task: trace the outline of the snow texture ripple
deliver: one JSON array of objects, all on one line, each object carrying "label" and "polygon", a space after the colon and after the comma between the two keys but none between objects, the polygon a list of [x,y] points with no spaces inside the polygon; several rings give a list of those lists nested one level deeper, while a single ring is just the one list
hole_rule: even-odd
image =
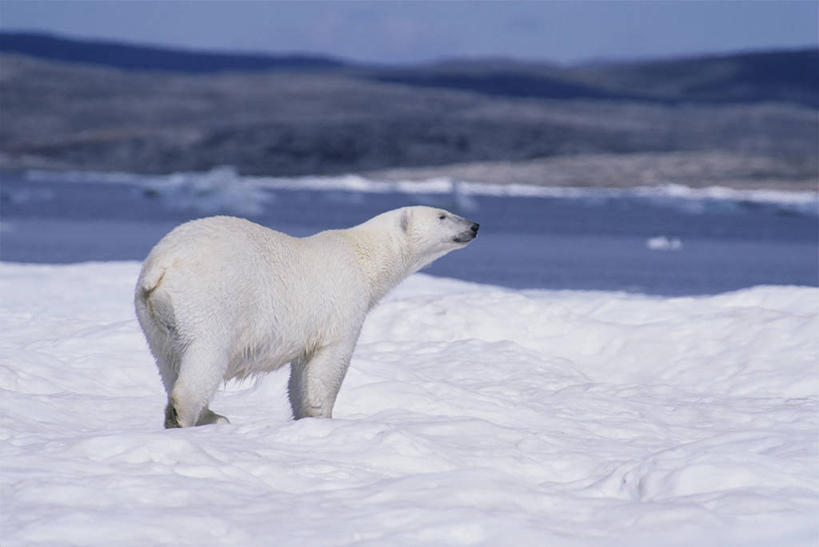
[{"label": "snow texture ripple", "polygon": [[521,545],[814,545],[819,529],[819,460],[817,440],[819,377],[819,288],[760,287],[708,297],[661,298],[606,292],[516,291],[421,275],[411,277],[370,313],[337,404],[336,419],[291,421],[285,395],[287,369],[244,384],[230,384],[217,395],[212,408],[231,417],[233,424],[167,431],[162,429],[164,392],[132,311],[132,288],[140,265],[124,262],[50,266],[0,264],[0,537],[3,545]]}]

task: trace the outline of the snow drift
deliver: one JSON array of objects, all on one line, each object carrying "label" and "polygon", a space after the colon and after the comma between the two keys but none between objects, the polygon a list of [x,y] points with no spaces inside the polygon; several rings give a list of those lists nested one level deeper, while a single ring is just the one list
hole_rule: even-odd
[{"label": "snow drift", "polygon": [[369,545],[656,545],[812,545],[819,530],[815,518],[819,503],[816,439],[819,347],[819,288],[760,287],[709,297],[659,298],[604,292],[516,291],[415,274],[387,298],[369,316],[336,406],[336,419],[291,421],[285,392],[287,369],[253,382],[227,385],[212,404],[234,424],[169,431],[162,430],[163,390],[132,311],[132,290],[139,266],[132,262],[56,266],[0,265],[0,469],[0,534],[4,545],[61,544],[107,545],[186,544]]}]

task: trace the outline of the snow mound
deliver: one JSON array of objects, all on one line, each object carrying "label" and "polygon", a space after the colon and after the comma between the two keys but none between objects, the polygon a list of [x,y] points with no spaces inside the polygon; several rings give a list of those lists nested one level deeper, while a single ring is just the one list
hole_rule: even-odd
[{"label": "snow mound", "polygon": [[601,292],[516,291],[420,275],[411,277],[372,311],[364,329],[332,420],[290,420],[286,399],[287,369],[252,382],[230,384],[218,394],[212,408],[231,417],[233,424],[169,431],[161,429],[164,393],[132,311],[132,289],[140,266],[135,263],[96,263],[67,266],[0,265],[0,507],[2,545],[62,544],[105,545],[214,544],[329,545],[814,545],[819,497],[816,438],[819,383],[819,288],[761,287],[709,297],[660,298]]}]

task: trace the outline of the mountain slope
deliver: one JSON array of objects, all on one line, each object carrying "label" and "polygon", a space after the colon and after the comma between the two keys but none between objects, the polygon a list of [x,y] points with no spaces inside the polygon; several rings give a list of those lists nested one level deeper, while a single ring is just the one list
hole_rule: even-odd
[{"label": "mountain slope", "polygon": [[364,66],[325,56],[248,54],[188,50],[113,42],[72,39],[44,34],[20,32],[16,33],[0,33],[0,52],[20,54],[54,61],[97,65],[131,71],[160,71],[186,73],[245,72],[284,70],[336,71],[346,68],[349,75],[365,79],[424,88],[438,88],[472,92],[494,97],[623,101],[646,101],[664,103],[720,103],[787,102],[819,108],[819,52],[816,48],[731,54],[636,62],[620,62],[577,67],[563,67],[546,63],[526,63],[493,59],[455,59],[444,62],[405,66]]},{"label": "mountain slope", "polygon": [[645,95],[672,100],[719,103],[734,102],[793,102],[819,108],[819,49],[807,49],[757,52],[728,55],[697,57],[634,63],[621,63],[570,70],[571,74],[592,85],[596,84],[625,93],[641,92]]},{"label": "mountain slope", "polygon": [[[525,176],[535,184],[552,183],[555,164],[540,160],[557,157],[578,159],[557,179],[592,185],[612,180],[606,165],[595,171],[588,168],[613,155],[640,155],[640,167],[618,174],[616,184],[635,184],[649,174],[681,172],[679,161],[707,168],[708,175],[697,175],[695,185],[743,179],[753,187],[778,183],[815,186],[817,167],[817,119],[815,78],[798,67],[812,67],[813,52],[795,52],[726,60],[681,61],[571,68],[503,61],[455,61],[415,67],[366,67],[347,64],[313,68],[237,69],[241,57],[217,57],[218,62],[180,71],[159,69],[162,56],[141,58],[151,70],[112,68],[80,60],[58,61],[0,52],[0,168],[44,167],[165,173],[183,170],[207,170],[220,165],[234,165],[242,174],[334,174],[388,169],[473,164],[527,163],[534,169]],[[71,58],[71,49],[59,54]]]},{"label": "mountain slope", "polygon": [[148,70],[190,73],[204,73],[222,71],[258,71],[282,69],[329,69],[344,66],[341,61],[327,57],[299,55],[274,55],[226,53],[188,50],[128,44],[110,41],[79,40],[36,33],[0,33],[0,52],[21,54],[39,58],[72,63],[92,64],[126,70]]}]

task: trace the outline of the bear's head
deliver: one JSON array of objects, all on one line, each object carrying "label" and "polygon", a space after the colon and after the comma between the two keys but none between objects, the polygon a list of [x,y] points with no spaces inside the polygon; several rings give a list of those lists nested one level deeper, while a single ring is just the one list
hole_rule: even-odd
[{"label": "bear's head", "polygon": [[452,250],[465,246],[477,236],[479,224],[461,217],[445,210],[426,206],[400,208],[399,222],[411,249],[424,255],[429,258],[428,263]]},{"label": "bear's head", "polygon": [[397,209],[383,213],[358,226],[348,229],[361,266],[370,282],[372,292],[370,306],[403,279],[451,251],[463,247],[476,237],[479,225],[445,210],[423,206],[414,206]]}]

